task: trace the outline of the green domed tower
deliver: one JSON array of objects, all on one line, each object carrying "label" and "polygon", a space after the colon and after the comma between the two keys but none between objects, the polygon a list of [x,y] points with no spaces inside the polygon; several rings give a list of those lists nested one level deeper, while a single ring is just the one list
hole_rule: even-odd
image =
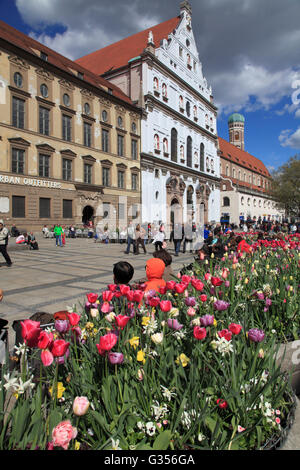
[{"label": "green domed tower", "polygon": [[244,130],[245,120],[244,116],[238,113],[234,113],[229,116],[228,120],[229,132],[229,142],[242,150],[244,150]]}]

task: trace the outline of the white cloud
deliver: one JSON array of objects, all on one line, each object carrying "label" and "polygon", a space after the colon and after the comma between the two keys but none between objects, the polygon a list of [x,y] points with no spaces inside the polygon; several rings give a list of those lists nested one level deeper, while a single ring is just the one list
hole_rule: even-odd
[{"label": "white cloud", "polygon": [[271,72],[265,67],[248,62],[246,58],[237,65],[236,69],[226,71],[213,78],[214,89],[218,90],[219,95],[215,96],[218,106],[225,112],[243,109],[248,112],[254,111],[258,109],[268,109],[279,102],[285,96],[291,95],[291,84],[295,77],[295,73],[292,68]]},{"label": "white cloud", "polygon": [[294,149],[300,149],[300,127],[294,132],[291,130],[287,129],[282,131],[279,137],[279,139],[281,146],[286,147],[290,147]]}]

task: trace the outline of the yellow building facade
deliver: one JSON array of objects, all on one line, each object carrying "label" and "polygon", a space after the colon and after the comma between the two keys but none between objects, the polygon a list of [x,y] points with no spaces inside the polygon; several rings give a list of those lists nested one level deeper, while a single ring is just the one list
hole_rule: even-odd
[{"label": "yellow building facade", "polygon": [[[119,227],[127,225],[128,219],[136,216],[140,202],[140,131],[141,111],[117,87],[85,70],[81,67],[19,32],[11,39],[15,30],[4,23],[5,27],[0,36],[0,216],[9,228],[12,224],[23,230],[40,230],[45,225],[50,226],[56,224],[79,226],[90,221],[96,224],[100,221]],[[27,47],[22,47],[22,36]]]}]

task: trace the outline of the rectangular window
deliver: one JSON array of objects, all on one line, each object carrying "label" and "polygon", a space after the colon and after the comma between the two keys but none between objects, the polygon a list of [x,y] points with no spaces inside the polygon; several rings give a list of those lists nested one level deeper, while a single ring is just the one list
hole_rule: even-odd
[{"label": "rectangular window", "polygon": [[40,198],[39,201],[39,217],[42,218],[50,218],[50,198]]},{"label": "rectangular window", "polygon": [[15,173],[20,174],[24,174],[25,158],[25,151],[20,149],[13,148],[12,151],[12,172]]},{"label": "rectangular window", "polygon": [[62,179],[66,181],[71,181],[72,179],[72,161],[68,159],[63,159],[62,162]]},{"label": "rectangular window", "polygon": [[102,185],[105,186],[110,186],[110,169],[106,167],[103,167],[102,170]]},{"label": "rectangular window", "polygon": [[132,138],[131,145],[131,152],[132,158],[133,160],[137,160],[137,141],[133,139]]},{"label": "rectangular window", "polygon": [[62,139],[67,141],[71,141],[71,127],[72,119],[70,116],[66,115],[62,115]]},{"label": "rectangular window", "polygon": [[125,204],[123,203],[118,203],[118,216],[119,220],[121,220],[125,219]]},{"label": "rectangular window", "polygon": [[118,150],[118,156],[124,156],[124,136],[122,135],[118,135],[118,147],[117,152]]},{"label": "rectangular window", "polygon": [[138,188],[138,175],[134,173],[131,176],[132,186],[132,190],[137,190]]},{"label": "rectangular window", "polygon": [[69,200],[63,199],[63,218],[72,218],[72,200]]},{"label": "rectangular window", "polygon": [[120,171],[119,169],[118,174],[118,188],[123,189],[124,189],[124,171]]},{"label": "rectangular window", "polygon": [[107,152],[109,152],[109,131],[105,130],[107,129],[102,129],[102,151]]},{"label": "rectangular window", "polygon": [[23,196],[12,196],[12,217],[17,218],[25,218],[25,197]]},{"label": "rectangular window", "polygon": [[84,183],[91,184],[92,184],[92,165],[90,164],[86,164],[85,162],[84,167]]},{"label": "rectangular window", "polygon": [[39,108],[39,132],[44,135],[49,135],[50,133],[50,110],[41,106]]},{"label": "rectangular window", "polygon": [[13,96],[12,107],[12,125],[21,129],[24,129],[24,122],[25,108],[25,101],[21,99],[14,97]]},{"label": "rectangular window", "polygon": [[39,154],[39,176],[44,177],[50,177],[50,157],[49,155]]},{"label": "rectangular window", "polygon": [[92,125],[86,122],[84,122],[84,145],[88,147],[91,147],[92,143]]}]

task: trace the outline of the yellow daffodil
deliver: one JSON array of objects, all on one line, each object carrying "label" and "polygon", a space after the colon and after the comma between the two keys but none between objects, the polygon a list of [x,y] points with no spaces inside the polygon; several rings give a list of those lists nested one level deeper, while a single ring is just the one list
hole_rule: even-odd
[{"label": "yellow daffodil", "polygon": [[145,359],[145,355],[144,351],[140,350],[139,352],[138,350],[137,357],[137,361],[142,362],[144,365],[146,361]]},{"label": "yellow daffodil", "polygon": [[146,316],[142,317],[142,324],[143,326],[147,326],[150,320],[150,317],[144,317]]},{"label": "yellow daffodil", "polygon": [[180,354],[177,358],[175,362],[179,365],[180,364],[183,366],[181,367],[186,367],[188,364],[190,360],[183,352],[182,354]]},{"label": "yellow daffodil", "polygon": [[[57,399],[59,399],[63,397],[63,394],[65,390],[65,387],[64,387],[62,382],[58,382],[57,385]],[[53,387],[50,387],[49,390],[50,393],[53,398]]]},{"label": "yellow daffodil", "polygon": [[213,324],[216,328],[217,324],[217,321],[214,317],[214,321]]},{"label": "yellow daffodil", "polygon": [[139,344],[139,337],[135,336],[136,337],[132,337],[129,341],[130,345],[136,349]]},{"label": "yellow daffodil", "polygon": [[80,450],[80,442],[76,441],[75,441],[75,448],[74,446],[75,450]]},{"label": "yellow daffodil", "polygon": [[249,279],[247,277],[244,281],[245,284],[248,284],[249,283]]}]

